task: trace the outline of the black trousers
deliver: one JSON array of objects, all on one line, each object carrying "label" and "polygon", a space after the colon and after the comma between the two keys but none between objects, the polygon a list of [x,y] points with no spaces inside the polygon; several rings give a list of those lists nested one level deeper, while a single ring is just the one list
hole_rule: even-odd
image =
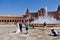
[{"label": "black trousers", "polygon": [[22,31],[22,25],[19,26],[21,33]]}]

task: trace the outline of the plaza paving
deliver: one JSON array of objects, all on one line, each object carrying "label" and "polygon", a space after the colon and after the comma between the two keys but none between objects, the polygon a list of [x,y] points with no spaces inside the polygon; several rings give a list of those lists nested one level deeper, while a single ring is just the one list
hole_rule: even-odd
[{"label": "plaza paving", "polygon": [[[25,32],[25,28],[23,28],[23,32],[21,33],[17,33],[17,34],[13,31],[17,31],[16,30],[17,27],[14,25],[0,25],[0,40],[60,40],[60,36],[55,36],[57,37],[51,36],[50,37],[51,31],[50,32],[51,28],[51,27],[46,28],[48,29],[43,29],[43,27],[35,27],[35,29],[32,29],[32,27],[29,27],[29,32],[26,36]],[[54,27],[59,33],[60,31],[60,27],[56,27],[58,28]]]}]

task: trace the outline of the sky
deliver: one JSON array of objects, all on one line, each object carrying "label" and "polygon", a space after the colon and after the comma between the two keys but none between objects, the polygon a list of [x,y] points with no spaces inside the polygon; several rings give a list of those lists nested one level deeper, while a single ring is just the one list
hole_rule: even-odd
[{"label": "sky", "polygon": [[37,12],[39,9],[44,8],[47,6],[48,11],[56,11],[58,7],[59,4],[60,6],[60,0],[0,0],[0,14],[21,14],[21,15],[25,14],[27,8],[28,8],[30,12]]}]

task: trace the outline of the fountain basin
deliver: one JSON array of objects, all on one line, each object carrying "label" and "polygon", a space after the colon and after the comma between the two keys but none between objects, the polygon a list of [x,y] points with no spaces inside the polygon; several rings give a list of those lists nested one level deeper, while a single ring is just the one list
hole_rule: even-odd
[{"label": "fountain basin", "polygon": [[52,17],[48,16],[47,17],[43,16],[40,16],[39,18],[33,21],[32,21],[30,25],[32,26],[33,25],[36,27],[44,27],[44,22],[46,22],[46,26],[49,27],[60,27],[60,20],[57,20]]},{"label": "fountain basin", "polygon": [[43,26],[52,27],[60,27],[60,20],[55,19],[54,17],[48,16],[47,7],[45,9],[44,16],[39,16],[38,19],[34,19],[34,21],[32,21],[30,25],[32,26],[39,27],[45,27]]},{"label": "fountain basin", "polygon": [[[47,27],[60,27],[60,24],[46,24]],[[32,26],[37,27],[44,27],[44,24],[30,24],[31,27],[34,27]]]}]

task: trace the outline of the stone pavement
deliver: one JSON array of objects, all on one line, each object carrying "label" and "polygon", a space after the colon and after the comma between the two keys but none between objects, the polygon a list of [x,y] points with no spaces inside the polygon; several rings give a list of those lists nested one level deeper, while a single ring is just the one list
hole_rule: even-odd
[{"label": "stone pavement", "polygon": [[[17,34],[13,31],[17,31],[16,30],[17,27],[14,25],[2,25],[4,26],[0,25],[0,40],[60,40],[60,36],[54,37],[55,36],[50,36],[51,32],[50,31],[51,28],[43,29],[43,27],[35,27],[35,29],[32,29],[32,27],[29,28],[29,32],[26,36],[25,32],[25,28],[23,28],[23,32],[21,33],[17,33]],[[60,27],[56,29],[59,33],[60,31]],[[56,28],[56,27],[55,26],[55,28]]]}]

